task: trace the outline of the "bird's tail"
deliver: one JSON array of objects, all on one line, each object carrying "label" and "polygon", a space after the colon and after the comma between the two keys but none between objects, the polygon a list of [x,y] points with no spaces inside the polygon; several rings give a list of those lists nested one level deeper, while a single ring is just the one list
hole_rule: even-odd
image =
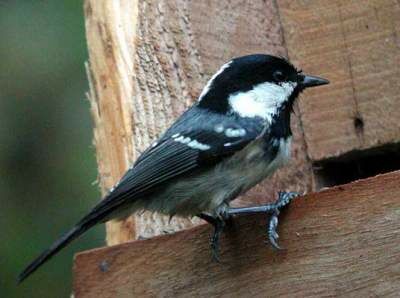
[{"label": "bird's tail", "polygon": [[18,283],[20,283],[35,271],[43,264],[59,251],[66,246],[71,242],[93,226],[98,222],[92,221],[82,221],[79,223],[69,231],[56,241],[47,249],[41,254],[23,270],[18,277]]},{"label": "bird's tail", "polygon": [[59,251],[92,227],[98,223],[104,222],[113,218],[112,214],[116,210],[118,210],[120,206],[124,204],[127,194],[127,193],[117,189],[110,193],[101,201],[85,216],[69,231],[56,241],[46,250],[41,254],[22,271],[18,277],[18,283],[20,283],[39,268],[43,264]]}]

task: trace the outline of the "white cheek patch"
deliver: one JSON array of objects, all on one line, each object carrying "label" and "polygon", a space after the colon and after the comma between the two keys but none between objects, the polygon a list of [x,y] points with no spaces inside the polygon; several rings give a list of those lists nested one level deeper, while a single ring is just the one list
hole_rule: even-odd
[{"label": "white cheek patch", "polygon": [[265,82],[254,86],[253,89],[245,92],[238,92],[232,95],[228,98],[232,111],[243,117],[255,117],[257,116],[262,118],[269,122],[271,122],[273,115],[275,115],[283,103],[287,101],[298,83],[292,82],[288,82],[280,84],[277,84],[269,82]]},{"label": "white cheek patch", "polygon": [[232,62],[233,61],[230,61],[222,66],[211,78],[207,83],[205,87],[203,89],[199,97],[198,101],[201,101],[204,96],[208,93],[213,83],[213,82],[217,76],[221,74],[224,70],[228,68]]}]

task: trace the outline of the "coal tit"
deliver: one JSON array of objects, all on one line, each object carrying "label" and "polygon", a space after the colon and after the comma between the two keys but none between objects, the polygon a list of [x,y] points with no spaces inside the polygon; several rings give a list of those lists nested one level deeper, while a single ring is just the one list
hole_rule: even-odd
[{"label": "coal tit", "polygon": [[268,236],[273,246],[277,247],[277,227],[279,210],[293,199],[297,194],[281,192],[275,203],[255,207],[229,208],[229,203],[271,174],[289,159],[291,138],[290,117],[294,101],[305,88],[327,84],[327,80],[317,77],[305,75],[284,58],[261,54],[256,54],[236,58],[225,64],[212,76],[201,93],[197,102],[178,118],[167,131],[146,150],[126,173],[115,187],[85,216],[76,225],[36,259],[19,275],[19,281],[23,280],[65,246],[96,224],[105,222],[111,219],[121,219],[141,210],[147,210],[169,215],[190,216],[199,216],[215,226],[212,242],[212,252],[218,257],[218,240],[226,219],[233,214],[255,212],[267,212],[271,214],[268,226]]}]

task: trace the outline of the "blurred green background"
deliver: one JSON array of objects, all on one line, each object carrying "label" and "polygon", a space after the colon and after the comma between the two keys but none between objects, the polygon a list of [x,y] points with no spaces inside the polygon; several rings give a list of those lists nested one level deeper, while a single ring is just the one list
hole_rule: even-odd
[{"label": "blurred green background", "polygon": [[19,286],[16,285],[16,276],[33,258],[70,227],[100,198],[98,187],[93,182],[97,179],[95,153],[92,143],[92,127],[88,101],[84,98],[88,87],[83,63],[87,58],[82,1],[65,0],[61,1],[0,1],[0,224],[2,228],[0,246],[0,297],[69,297],[71,290],[71,277],[72,259],[75,252],[104,245],[104,227],[100,226],[89,232],[55,257]]}]

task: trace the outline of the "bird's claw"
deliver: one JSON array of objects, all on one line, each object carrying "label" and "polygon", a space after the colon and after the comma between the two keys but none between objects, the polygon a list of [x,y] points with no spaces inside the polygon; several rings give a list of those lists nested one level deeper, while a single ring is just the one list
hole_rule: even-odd
[{"label": "bird's claw", "polygon": [[269,219],[267,230],[268,238],[269,242],[272,246],[274,248],[278,250],[282,250],[278,243],[279,233],[278,235],[277,231],[279,220],[280,209],[281,209],[286,206],[295,198],[300,195],[299,193],[295,192],[278,192],[278,198],[273,207],[272,212]]},{"label": "bird's claw", "polygon": [[217,217],[214,223],[213,222],[214,230],[214,231],[211,238],[210,243],[212,255],[212,259],[217,262],[220,263],[220,236],[224,228],[225,224],[225,223],[224,219],[218,218]]},{"label": "bird's claw", "polygon": [[220,254],[219,245],[219,241],[214,239],[214,237],[212,237],[210,245],[211,247],[212,258],[214,262],[220,263]]},{"label": "bird's claw", "polygon": [[278,218],[279,211],[280,210],[276,209],[276,213],[272,214],[269,221],[268,230],[268,238],[269,242],[275,249],[279,250],[282,248],[278,245],[277,241],[279,237],[278,232],[277,234]]}]

